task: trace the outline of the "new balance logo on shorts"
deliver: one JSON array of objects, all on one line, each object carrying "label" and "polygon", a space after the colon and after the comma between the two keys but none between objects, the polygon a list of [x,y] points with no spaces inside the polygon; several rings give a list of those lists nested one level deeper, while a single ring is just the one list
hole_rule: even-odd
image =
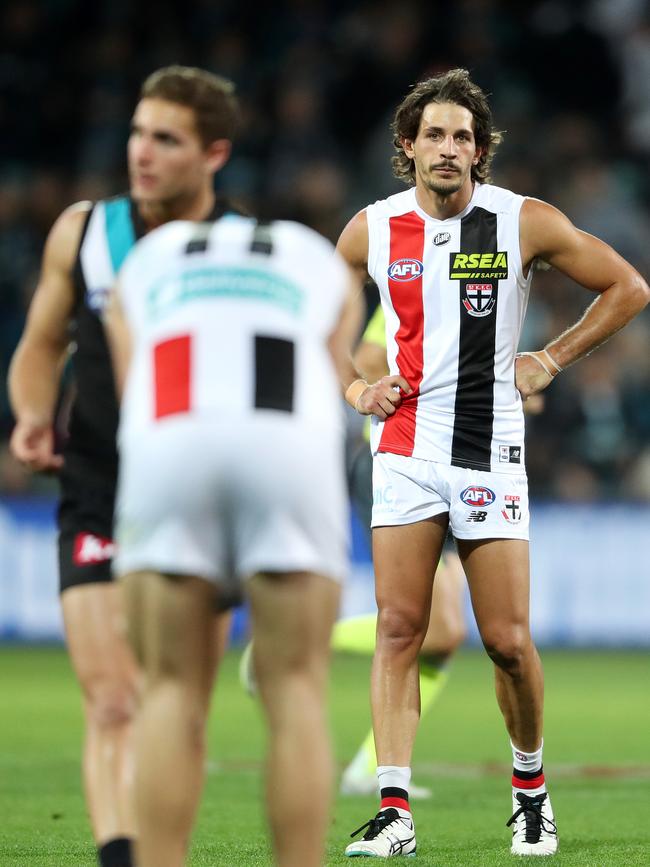
[{"label": "new balance logo on shorts", "polygon": [[114,556],[115,548],[113,541],[107,538],[94,535],[89,533],[82,532],[77,534],[74,540],[73,553],[73,561],[75,565],[80,566],[92,565],[110,560]]},{"label": "new balance logo on shorts", "polygon": [[485,511],[471,511],[465,522],[474,522],[481,523],[485,521],[488,513]]}]

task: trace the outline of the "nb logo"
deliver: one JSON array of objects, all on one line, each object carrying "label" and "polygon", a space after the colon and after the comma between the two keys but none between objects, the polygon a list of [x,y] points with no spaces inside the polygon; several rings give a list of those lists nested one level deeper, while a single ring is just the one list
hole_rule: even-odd
[{"label": "nb logo", "polygon": [[472,522],[481,523],[485,521],[487,516],[487,511],[472,511],[469,515],[466,520],[468,522]]}]

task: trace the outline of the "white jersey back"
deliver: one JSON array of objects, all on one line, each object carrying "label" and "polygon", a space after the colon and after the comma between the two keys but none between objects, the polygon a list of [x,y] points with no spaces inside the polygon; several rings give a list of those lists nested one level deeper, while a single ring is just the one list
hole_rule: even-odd
[{"label": "white jersey back", "polygon": [[198,419],[228,423],[254,419],[259,412],[272,411],[319,428],[324,433],[342,428],[340,387],[325,341],[339,317],[347,285],[347,269],[330,242],[305,226],[289,222],[261,223],[249,218],[228,215],[214,223],[175,222],[164,225],[141,240],[127,258],[120,274],[118,291],[133,338],[134,351],[125,390],[120,421],[120,439],[129,434],[143,434],[160,420],[183,413]]},{"label": "white jersey back", "polygon": [[418,206],[413,188],[367,207],[369,238],[369,273],[377,283],[385,313],[388,360],[391,374],[401,373],[415,390],[385,423],[374,421],[372,437],[373,452],[391,452],[468,468],[519,473],[524,468],[524,424],[522,402],[514,383],[514,362],[532,278],[523,276],[519,238],[519,215],[524,198],[493,185],[475,185],[471,201],[463,212],[442,222],[429,216]]}]

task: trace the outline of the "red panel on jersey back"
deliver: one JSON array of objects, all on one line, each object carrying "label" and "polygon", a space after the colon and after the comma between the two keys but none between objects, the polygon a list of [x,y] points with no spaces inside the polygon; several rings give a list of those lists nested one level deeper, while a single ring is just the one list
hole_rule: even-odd
[{"label": "red panel on jersey back", "polygon": [[173,414],[188,412],[190,408],[191,360],[191,339],[189,335],[184,335],[161,342],[154,347],[155,411],[156,420]]}]

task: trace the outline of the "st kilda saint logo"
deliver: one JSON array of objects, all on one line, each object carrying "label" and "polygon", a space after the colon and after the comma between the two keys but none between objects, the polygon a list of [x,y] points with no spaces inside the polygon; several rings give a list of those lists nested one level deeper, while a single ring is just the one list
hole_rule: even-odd
[{"label": "st kilda saint logo", "polygon": [[466,297],[461,300],[469,315],[480,318],[489,315],[492,311],[496,303],[496,299],[493,294],[493,284],[489,283],[468,283],[465,289]]},{"label": "st kilda saint logo", "polygon": [[519,523],[522,518],[522,511],[520,503],[521,498],[517,495],[504,495],[505,506],[500,512],[509,523]]}]

